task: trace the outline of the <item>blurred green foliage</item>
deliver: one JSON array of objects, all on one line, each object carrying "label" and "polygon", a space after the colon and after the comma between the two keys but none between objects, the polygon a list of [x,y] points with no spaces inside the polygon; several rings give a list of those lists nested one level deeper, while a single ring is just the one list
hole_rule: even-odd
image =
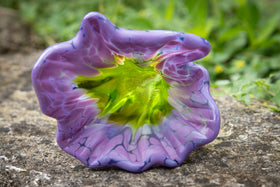
[{"label": "blurred green foliage", "polygon": [[280,111],[280,16],[280,2],[276,0],[232,0],[228,1],[222,0],[171,0],[159,1],[145,0],[141,1],[129,0],[78,0],[5,0],[1,0],[0,5],[10,7],[18,10],[25,19],[32,24],[35,31],[43,37],[47,45],[68,40],[74,36],[78,29],[83,16],[88,12],[93,11],[97,11],[102,13],[118,26],[131,29],[145,30],[149,29],[170,30],[193,33],[207,39],[212,45],[213,50],[208,56],[198,62],[207,68],[210,74],[212,81],[212,87],[215,93],[221,90],[232,95],[238,99],[249,105],[252,101],[267,105],[267,106],[276,111]]}]

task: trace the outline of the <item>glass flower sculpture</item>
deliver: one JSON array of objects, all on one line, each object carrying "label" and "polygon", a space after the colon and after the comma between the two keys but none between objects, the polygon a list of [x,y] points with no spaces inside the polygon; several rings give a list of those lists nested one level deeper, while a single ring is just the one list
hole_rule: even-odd
[{"label": "glass flower sculpture", "polygon": [[205,68],[192,62],[207,55],[212,47],[205,39],[192,34],[161,30],[145,31],[126,30],[113,25],[103,14],[92,12],[86,15],[77,34],[72,40],[52,46],[45,50],[36,63],[32,72],[32,81],[43,113],[57,119],[57,143],[63,150],[77,158],[87,166],[93,168],[115,166],[133,172],[141,172],[153,166],[161,166],[174,167],[180,165],[191,151],[213,140],[218,135],[220,120],[219,111],[209,92],[209,75]]}]

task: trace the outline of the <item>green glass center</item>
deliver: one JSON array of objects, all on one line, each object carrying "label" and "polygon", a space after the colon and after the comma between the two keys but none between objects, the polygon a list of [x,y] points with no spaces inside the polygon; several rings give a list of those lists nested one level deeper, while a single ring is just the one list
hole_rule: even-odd
[{"label": "green glass center", "polygon": [[[78,76],[73,81],[76,83],[77,87],[85,90],[87,95],[93,98],[97,99],[97,104],[100,110],[99,117],[115,124],[129,124],[136,128],[145,124],[154,125],[159,124],[163,117],[167,116],[173,108],[169,103],[167,99],[168,97],[168,90],[169,86],[159,73],[155,69],[154,65],[146,66],[139,66],[136,60],[127,58],[124,58],[121,63],[115,62],[116,66],[111,68],[106,68],[96,69],[101,73],[93,77]],[[115,59],[120,60],[116,57]]]}]

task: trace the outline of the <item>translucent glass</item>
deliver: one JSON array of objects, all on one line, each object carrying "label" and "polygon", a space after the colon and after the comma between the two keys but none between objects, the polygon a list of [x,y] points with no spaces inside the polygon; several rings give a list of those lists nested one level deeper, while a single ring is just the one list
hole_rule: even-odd
[{"label": "translucent glass", "polygon": [[57,119],[57,142],[62,149],[75,157],[89,167],[96,168],[111,166],[116,166],[132,172],[141,172],[153,166],[161,166],[174,167],[180,165],[192,150],[213,140],[218,135],[220,120],[219,111],[209,92],[209,75],[205,68],[192,62],[205,56],[209,53],[211,46],[205,39],[191,34],[160,30],[150,31],[138,31],[122,29],[116,26],[100,13],[93,12],[85,15],[78,33],[72,40],[52,46],[45,50],[34,66],[32,73],[32,81],[43,113]]}]

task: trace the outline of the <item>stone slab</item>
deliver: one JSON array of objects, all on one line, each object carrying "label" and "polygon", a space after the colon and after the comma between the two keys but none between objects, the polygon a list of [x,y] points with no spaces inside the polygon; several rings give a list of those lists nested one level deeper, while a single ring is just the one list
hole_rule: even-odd
[{"label": "stone slab", "polygon": [[154,168],[142,173],[136,174],[115,168],[99,169],[89,169],[73,157],[62,151],[56,143],[56,121],[42,114],[39,108],[36,96],[32,88],[31,77],[32,67],[42,51],[34,51],[27,54],[10,54],[0,56],[0,158],[0,186],[280,186],[280,114],[271,111],[256,104],[249,106],[239,102],[230,97],[214,97],[221,111],[221,128],[218,138],[211,143],[194,151],[190,155],[180,167],[172,169],[162,167]]}]

